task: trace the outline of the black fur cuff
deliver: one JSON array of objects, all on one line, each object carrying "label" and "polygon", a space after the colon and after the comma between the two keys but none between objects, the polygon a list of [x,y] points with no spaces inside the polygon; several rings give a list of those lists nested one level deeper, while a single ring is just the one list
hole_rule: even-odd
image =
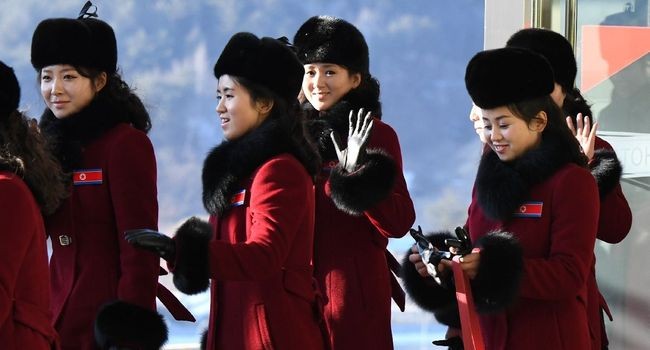
[{"label": "black fur cuff", "polygon": [[[405,291],[416,304],[424,310],[436,313],[438,309],[445,308],[452,303],[456,307],[455,290],[444,286],[453,286],[453,282],[451,282],[452,274],[447,274],[450,281],[443,286],[436,283],[432,277],[422,277],[417,271],[414,264],[407,259],[411,253],[409,249],[402,263],[402,275]],[[426,236],[436,248],[443,250],[447,249],[443,242],[447,238],[456,238],[449,232],[437,232]]]},{"label": "black fur cuff", "polygon": [[360,215],[366,210],[388,197],[392,190],[395,182],[397,168],[395,162],[390,156],[378,149],[368,150],[366,161],[356,171],[349,173],[340,165],[336,166],[332,171],[330,175],[330,181],[331,197],[337,207],[341,210],[352,215]]},{"label": "black fur cuff", "polygon": [[600,197],[601,199],[614,189],[620,181],[623,169],[620,162],[613,150],[605,149],[596,150],[593,158],[589,165],[592,173],[598,185]]},{"label": "black fur cuff", "polygon": [[480,263],[477,274],[472,283],[472,288],[476,306],[478,312],[483,313],[498,311],[510,305],[516,298],[523,272],[523,253],[518,241],[512,234],[505,232],[492,232],[479,239],[475,246],[480,247]]},{"label": "black fur cuff", "polygon": [[207,341],[208,333],[209,329],[205,329],[202,333],[201,339],[200,342],[200,350],[206,350],[207,348]]},{"label": "black fur cuff", "polygon": [[178,229],[174,238],[176,242],[176,257],[173,281],[175,286],[183,293],[192,295],[205,291],[209,286],[209,253],[208,248],[209,242],[212,236],[212,228],[210,224],[195,217],[189,219]]},{"label": "black fur cuff", "polygon": [[159,349],[164,345],[168,338],[168,330],[163,318],[160,314],[155,311],[147,309],[137,305],[121,301],[116,301],[104,305],[100,310],[95,320],[94,329],[95,339],[100,349],[111,349],[120,348],[151,350]]}]

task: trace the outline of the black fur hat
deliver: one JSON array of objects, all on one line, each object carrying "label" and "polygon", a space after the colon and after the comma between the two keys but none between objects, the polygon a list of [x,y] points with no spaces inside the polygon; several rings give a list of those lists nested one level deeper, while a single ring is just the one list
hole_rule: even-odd
[{"label": "black fur hat", "polygon": [[38,71],[46,66],[57,64],[67,64],[97,69],[110,75],[116,72],[117,66],[117,46],[114,32],[110,25],[98,19],[88,18],[79,19],[61,18],[51,18],[40,22],[34,32],[32,40],[31,61],[34,68]]},{"label": "black fur hat", "polygon": [[0,119],[5,117],[18,108],[20,97],[20,88],[16,77],[12,68],[6,65],[0,60]]},{"label": "black fur hat", "polygon": [[508,47],[499,49],[488,50],[477,53],[470,61],[466,69],[465,80],[467,90],[473,101],[479,108],[489,109],[551,94],[554,88],[553,71],[547,60],[540,55],[526,49]]},{"label": "black fur hat", "polygon": [[267,88],[274,92],[289,102],[296,101],[301,88],[304,69],[294,53],[286,42],[268,37],[259,38],[253,34],[244,32],[234,34],[223,50],[214,67],[214,74],[216,78],[226,74],[244,78]]},{"label": "black fur hat", "polygon": [[363,35],[354,25],[342,19],[328,16],[315,16],[308,19],[300,28],[295,35],[294,44],[298,49],[298,58],[305,64],[318,62],[334,63],[345,67],[354,73],[369,74],[369,52],[367,44]]},{"label": "black fur hat", "polygon": [[572,46],[566,38],[560,34],[550,30],[537,28],[527,28],[519,31],[512,35],[507,42],[507,47],[522,47],[533,51],[545,57],[549,62],[554,72],[555,81],[564,88],[565,92],[573,89],[577,71],[577,65]]}]

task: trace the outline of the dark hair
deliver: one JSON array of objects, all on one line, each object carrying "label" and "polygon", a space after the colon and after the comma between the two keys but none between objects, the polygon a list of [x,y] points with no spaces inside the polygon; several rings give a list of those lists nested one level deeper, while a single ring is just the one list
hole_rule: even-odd
[{"label": "dark hair", "polygon": [[230,76],[234,81],[245,88],[250,95],[252,104],[259,101],[273,101],[273,106],[269,114],[268,119],[277,120],[290,139],[290,143],[295,151],[294,156],[301,162],[311,176],[314,176],[319,173],[321,165],[321,159],[316,147],[310,140],[307,135],[305,118],[301,110],[297,99],[289,101],[285,100],[269,89],[246,78],[235,76]]},{"label": "dark hair", "polygon": [[591,106],[582,95],[578,88],[573,88],[568,91],[564,91],[566,95],[564,100],[562,109],[567,115],[572,117],[575,124],[578,113],[582,113],[583,117],[587,116],[589,119],[591,125],[593,125],[593,117],[592,113]]},{"label": "dark hair", "polygon": [[[122,78],[118,71],[112,74],[107,74],[107,78],[106,85],[98,93],[96,98],[105,98],[110,105],[117,106],[124,110],[126,122],[130,123],[133,127],[147,134],[152,126],[151,119],[142,101],[134,92]],[[102,71],[92,68],[74,66],[81,75],[94,81],[98,78]]]},{"label": "dark hair", "polygon": [[561,110],[549,95],[526,100],[513,104],[507,106],[510,111],[528,124],[534,119],[540,111],[544,111],[547,116],[547,123],[542,134],[542,140],[552,140],[561,147],[560,149],[567,150],[570,161],[583,167],[587,165],[587,160],[585,156],[581,151],[580,146],[578,142],[567,126]]},{"label": "dark hair", "polygon": [[22,178],[31,190],[44,215],[51,214],[57,209],[60,203],[67,195],[64,183],[64,174],[57,160],[48,150],[44,139],[39,132],[35,122],[30,122],[25,115],[16,110],[8,115],[4,122],[0,123],[0,168],[11,171]]}]

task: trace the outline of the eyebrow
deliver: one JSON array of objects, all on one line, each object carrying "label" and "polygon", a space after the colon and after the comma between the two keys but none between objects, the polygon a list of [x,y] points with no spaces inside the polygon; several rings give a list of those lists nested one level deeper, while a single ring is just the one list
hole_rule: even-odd
[{"label": "eyebrow", "polygon": [[[509,118],[511,116],[506,115],[502,115],[497,117],[496,116],[495,121],[499,122],[498,121],[505,118]],[[485,121],[489,121],[489,119],[485,117],[481,118]]]},{"label": "eyebrow", "polygon": [[321,69],[325,69],[332,68],[338,66],[335,64],[326,63],[324,64],[310,64],[306,66],[309,68],[316,68],[320,67]]},{"label": "eyebrow", "polygon": [[[72,71],[76,72],[76,69],[72,68],[63,68],[65,69],[61,69],[60,72],[63,73],[67,72]],[[43,69],[42,72],[48,73],[52,73],[53,70],[49,69]]]},{"label": "eyebrow", "polygon": [[[229,91],[235,91],[235,89],[230,87],[225,87],[222,91],[221,89],[221,93],[225,93]],[[217,92],[219,93],[220,91],[218,88]]]}]

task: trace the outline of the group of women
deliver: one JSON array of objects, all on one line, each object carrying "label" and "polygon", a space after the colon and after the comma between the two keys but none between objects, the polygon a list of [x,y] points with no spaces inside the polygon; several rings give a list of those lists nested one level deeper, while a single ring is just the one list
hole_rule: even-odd
[{"label": "group of women", "polygon": [[[403,308],[404,295],[394,274],[404,273],[407,290],[419,304],[445,318],[452,329],[458,327],[452,287],[433,282],[416,253],[407,258],[403,270],[386,249],[388,238],[401,238],[415,222],[415,211],[403,176],[401,152],[396,132],[382,120],[379,83],[370,73],[368,47],[361,31],[343,19],[325,16],[309,17],[290,41],[241,32],[233,35],[214,64],[218,116],[225,140],[208,152],[203,167],[203,204],[210,215],[208,223],[194,216],[180,226],[173,238],[157,232],[156,157],[147,133],[151,127],[150,114],[118,73],[116,36],[108,24],[88,14],[76,19],[45,19],[33,33],[31,56],[46,107],[37,126],[17,110],[20,92],[13,70],[0,64],[0,199],[9,205],[0,212],[5,226],[0,258],[5,268],[0,275],[0,340],[7,349],[158,349],[167,341],[167,327],[155,309],[157,296],[177,319],[192,320],[191,316],[156,279],[163,272],[158,257],[165,259],[177,289],[191,295],[211,289],[210,323],[201,343],[204,349],[392,349],[391,297]],[[613,226],[631,218],[616,175],[614,154],[590,150],[607,146],[591,132],[590,120],[579,118],[574,129],[567,127],[561,107],[563,100],[589,116],[588,107],[570,81],[561,80],[552,59],[513,43],[510,47],[478,53],[467,66],[467,90],[482,114],[485,142],[466,227],[479,250],[465,256],[462,265],[473,281],[485,336],[490,349],[548,348],[585,349],[601,339],[601,299],[595,282],[593,250],[595,237],[610,241],[622,240],[628,229]],[[604,174],[600,194],[588,165]],[[45,237],[52,240],[52,256],[48,266]],[[602,211],[609,206],[621,216],[607,219]],[[524,215],[520,208],[539,209],[533,217]],[[450,277],[444,264],[437,267],[442,276]],[[431,236],[437,243],[446,233]],[[553,32],[539,31],[541,38]]]}]

